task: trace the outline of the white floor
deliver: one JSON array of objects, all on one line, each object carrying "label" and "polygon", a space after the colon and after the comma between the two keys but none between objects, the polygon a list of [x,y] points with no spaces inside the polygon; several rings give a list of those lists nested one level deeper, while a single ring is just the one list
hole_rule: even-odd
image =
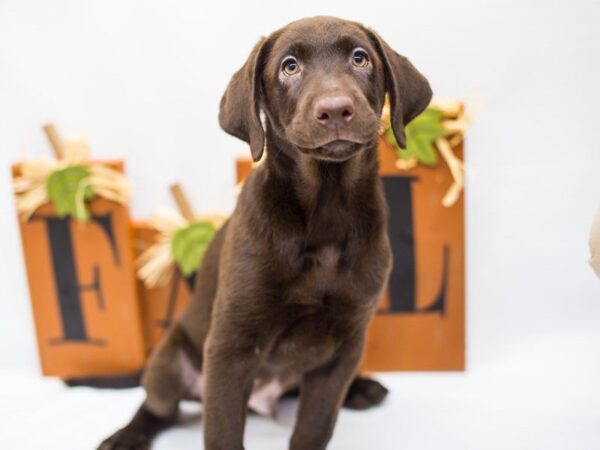
[{"label": "white floor", "polygon": [[[467,373],[408,373],[380,374],[379,378],[390,388],[391,394],[383,407],[367,412],[342,411],[330,450],[398,450],[534,450],[600,450],[600,331],[581,331],[574,331],[556,337],[540,336],[481,364],[472,364]],[[143,398],[142,390],[102,391],[85,388],[66,388],[59,381],[17,372],[0,373],[0,396],[4,419],[0,448],[26,450],[42,449],[81,450],[94,449],[103,437],[121,425],[129,418]],[[289,399],[282,404],[278,420],[274,421],[255,416],[249,417],[245,441],[247,450],[285,450],[293,424],[296,402]],[[201,411],[193,404],[185,404],[185,422],[160,436],[152,449],[202,449]]]},{"label": "white floor", "polygon": [[[64,133],[81,131],[89,135],[95,159],[125,157],[129,175],[137,186],[132,205],[132,216],[142,219],[169,202],[167,186],[176,179],[184,184],[201,213],[230,211],[234,202],[233,157],[247,153],[247,145],[224,134],[216,124],[217,108],[227,79],[240,66],[256,38],[291,20],[314,14],[344,15],[374,27],[397,49],[408,54],[430,79],[438,96],[464,99],[479,108],[468,131],[466,153],[466,263],[469,366],[466,374],[388,374],[380,376],[392,391],[385,406],[363,414],[343,411],[330,450],[600,450],[600,282],[587,266],[589,228],[600,198],[598,122],[600,55],[600,2],[592,0],[510,1],[441,0],[369,3],[328,0],[237,2],[94,1],[0,0],[0,250],[0,450],[93,450],[100,440],[128,419],[143,397],[140,390],[112,392],[64,388],[60,382],[37,377],[35,342],[20,240],[8,167],[25,155],[40,156],[49,152],[39,125],[53,119]],[[285,450],[295,407],[287,403],[278,422],[252,417],[247,425],[246,450]],[[159,437],[155,449],[202,450],[201,421],[193,420]]]}]

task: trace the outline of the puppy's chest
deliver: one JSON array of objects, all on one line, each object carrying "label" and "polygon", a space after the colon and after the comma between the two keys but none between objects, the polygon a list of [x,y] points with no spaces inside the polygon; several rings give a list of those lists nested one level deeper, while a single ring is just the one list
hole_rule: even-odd
[{"label": "puppy's chest", "polygon": [[347,244],[342,242],[319,245],[311,244],[302,246],[295,257],[291,260],[292,274],[283,291],[286,303],[303,304],[321,307],[326,310],[330,306],[328,301],[335,297],[347,298],[344,294],[348,287],[347,279],[352,275],[352,268],[348,260],[348,253]]},{"label": "puppy's chest", "polygon": [[288,303],[298,303],[335,308],[360,296],[365,274],[363,270],[371,241],[364,231],[369,228],[369,218],[363,217],[354,210],[340,207],[339,203],[331,203],[323,202],[315,214],[308,219],[304,232],[289,238],[283,247],[287,251],[278,253],[282,256],[282,267],[275,267],[275,275],[283,289],[284,300]]},{"label": "puppy's chest", "polygon": [[332,243],[319,246],[312,244],[301,247],[297,263],[300,274],[309,275],[317,279],[321,277],[328,278],[343,269],[345,254],[345,246],[341,243]]},{"label": "puppy's chest", "polygon": [[347,258],[349,249],[356,244],[355,239],[350,239],[351,230],[347,225],[339,223],[345,219],[347,223],[352,222],[352,218],[337,217],[331,213],[326,215],[322,214],[318,222],[313,225],[313,231],[297,239],[295,245],[297,250],[296,255],[289,255],[296,259],[292,263],[301,274],[317,277],[329,277],[340,273],[347,268]]}]

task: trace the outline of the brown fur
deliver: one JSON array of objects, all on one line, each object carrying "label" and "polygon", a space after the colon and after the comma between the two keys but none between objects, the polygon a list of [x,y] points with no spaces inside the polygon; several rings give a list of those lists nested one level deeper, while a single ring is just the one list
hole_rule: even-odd
[{"label": "brown fur", "polygon": [[[404,125],[425,108],[432,96],[428,83],[406,59],[393,51],[379,36],[359,24],[325,16],[297,21],[259,41],[245,64],[233,77],[221,102],[220,122],[225,131],[249,142],[254,159],[260,159],[266,141],[267,160],[248,176],[234,213],[212,242],[197,277],[197,288],[192,302],[150,361],[143,379],[148,398],[132,423],[102,444],[101,449],[144,448],[166,420],[175,415],[179,399],[198,396],[194,371],[202,372],[205,446],[206,450],[241,450],[247,401],[256,380],[281,379],[298,381],[301,390],[297,423],[289,447],[293,450],[325,450],[342,402],[361,409],[382,400],[386,390],[368,379],[353,382],[363,349],[366,330],[390,271],[391,255],[386,229],[387,211],[377,171],[377,130],[386,91],[390,94],[393,129],[399,143],[405,143]],[[331,95],[350,99],[351,123],[325,126],[315,119],[315,104]],[[128,446],[126,437],[141,433],[143,419],[148,423],[147,441]],[[281,67],[288,55],[294,56],[301,70],[290,76]],[[368,55],[368,64],[360,67],[352,63],[357,46]],[[264,111],[266,130],[262,125],[259,112]]]}]

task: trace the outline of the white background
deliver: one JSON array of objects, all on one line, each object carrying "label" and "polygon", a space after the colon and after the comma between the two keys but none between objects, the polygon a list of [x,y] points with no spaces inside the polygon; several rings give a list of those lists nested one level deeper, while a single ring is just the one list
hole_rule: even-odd
[{"label": "white background", "polygon": [[[24,418],[49,395],[81,396],[53,385],[14,387],[23,378],[36,385],[38,367],[27,289],[9,177],[9,164],[26,155],[41,155],[50,152],[39,127],[53,120],[61,131],[87,134],[95,157],[123,157],[137,189],[131,206],[135,218],[147,218],[156,206],[171,206],[167,185],[179,180],[200,212],[230,211],[234,203],[234,157],[248,151],[245,144],[226,135],[217,125],[218,102],[230,76],[243,62],[257,38],[297,18],[320,14],[335,15],[363,22],[377,30],[397,51],[406,55],[426,74],[438,96],[478,101],[479,109],[467,139],[468,373],[463,375],[412,374],[390,379],[397,388],[385,415],[359,417],[380,424],[391,420],[392,426],[375,434],[395,433],[404,448],[518,448],[599,449],[600,441],[600,283],[587,265],[589,224],[600,201],[600,143],[598,122],[600,102],[600,1],[429,1],[359,2],[339,1],[124,1],[0,0],[0,373],[7,377],[1,392],[11,399],[11,417]],[[114,413],[123,421],[137,400],[118,399],[128,405],[115,411],[105,407],[103,428],[92,432],[93,441],[117,425]],[[337,433],[337,448],[355,448],[339,441],[352,435],[353,425]],[[190,436],[181,439],[181,448],[198,448],[200,439]],[[86,417],[74,406],[61,410],[64,417]],[[51,407],[36,416],[46,426],[54,413]],[[98,405],[105,405],[105,397],[88,393]],[[401,444],[379,444],[373,448],[401,448]],[[352,424],[354,416],[342,415],[342,424]]]}]

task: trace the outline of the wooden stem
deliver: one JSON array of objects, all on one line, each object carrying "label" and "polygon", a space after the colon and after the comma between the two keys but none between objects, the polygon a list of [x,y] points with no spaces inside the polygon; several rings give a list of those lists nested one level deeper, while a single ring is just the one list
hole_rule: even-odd
[{"label": "wooden stem", "polygon": [[191,221],[195,220],[196,215],[195,214],[181,187],[178,183],[175,183],[170,186],[170,190],[178,207],[180,212],[186,220]]},{"label": "wooden stem", "polygon": [[64,157],[65,153],[64,147],[62,142],[56,130],[55,126],[51,123],[44,125],[43,129],[49,141],[55,156],[57,159],[61,159]]}]

